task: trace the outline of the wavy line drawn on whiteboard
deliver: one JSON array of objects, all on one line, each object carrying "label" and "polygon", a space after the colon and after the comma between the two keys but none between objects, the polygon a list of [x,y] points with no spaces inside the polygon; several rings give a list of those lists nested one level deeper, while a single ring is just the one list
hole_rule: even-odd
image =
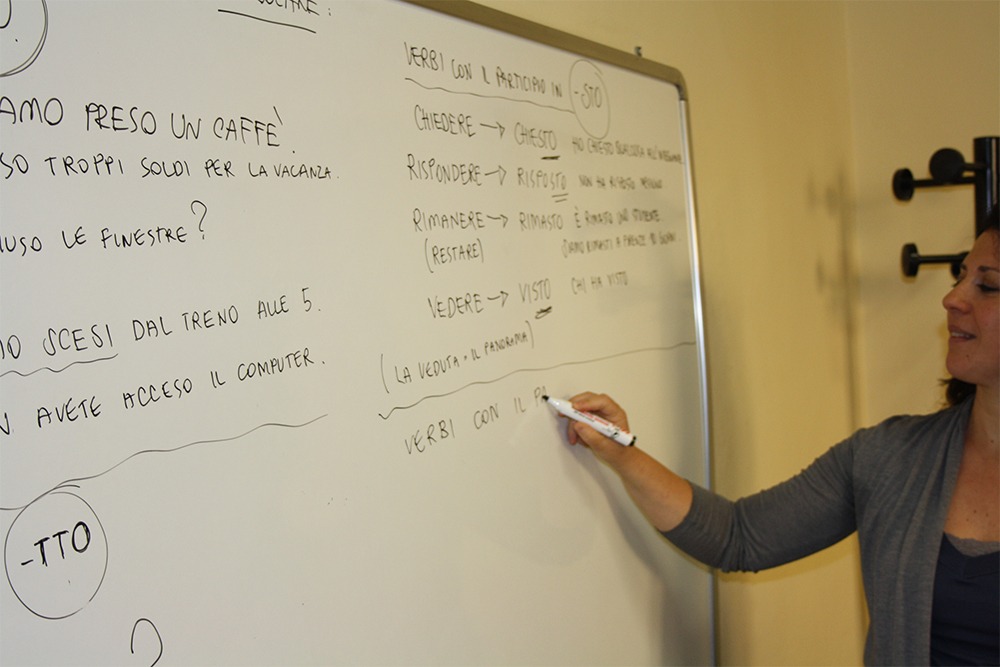
[{"label": "wavy line drawn on whiteboard", "polygon": [[247,13],[223,9],[218,9],[217,11],[222,14],[226,14],[244,18],[249,18],[261,22],[282,27],[288,27],[316,34],[315,30],[300,25],[289,23],[276,21],[264,18]]},{"label": "wavy line drawn on whiteboard", "polygon": [[595,363],[632,355],[653,352],[667,352],[686,346],[695,346],[695,341],[685,341],[669,346],[658,346],[626,351],[610,355],[589,359],[564,362],[548,366],[516,369],[492,379],[473,381],[451,391],[438,394],[427,395],[408,405],[393,406],[387,413],[377,413],[382,420],[387,420],[397,411],[403,411],[411,409],[428,400],[450,397],[474,386],[487,385],[501,381],[517,374],[549,371],[565,367]]},{"label": "wavy line drawn on whiteboard", "polygon": [[109,549],[106,533],[95,511],[82,497],[68,490],[73,484],[44,495],[24,507],[11,524],[4,541],[4,564],[9,585],[17,598],[25,608],[38,617],[49,620],[61,620],[78,613],[95,598],[107,574]]},{"label": "wavy line drawn on whiteboard", "polygon": [[114,353],[114,355],[87,360],[75,361],[70,363],[63,367],[58,369],[46,366],[41,367],[32,371],[25,373],[13,369],[0,373],[0,377],[12,374],[25,378],[40,372],[46,370],[52,373],[60,373],[65,371],[71,367],[77,365],[89,364],[113,360],[119,355]]},{"label": "wavy line drawn on whiteboard", "polygon": [[163,654],[163,642],[159,631],[150,619],[144,617],[138,619],[135,623],[132,630],[130,642],[130,653],[135,656],[135,643],[137,630],[142,622],[149,625],[155,634],[158,646],[158,653],[155,659],[148,667],[154,667],[159,661]]},{"label": "wavy line drawn on whiteboard", "polygon": [[531,100],[507,97],[508,96],[484,94],[468,91],[460,91],[447,88],[440,86],[432,86],[426,85],[410,77],[404,77],[404,80],[408,81],[428,91],[439,91],[457,95],[464,95],[476,97],[484,99],[496,99],[510,102],[530,104],[537,107],[571,114],[575,112],[571,109],[552,105],[544,104]]},{"label": "wavy line drawn on whiteboard", "polygon": [[49,18],[46,0],[0,0],[0,61],[5,69],[0,72],[0,78],[19,74],[31,66],[38,58],[47,40]]},{"label": "wavy line drawn on whiteboard", "polygon": [[307,427],[327,417],[329,414],[323,414],[304,422],[295,424],[276,422],[268,422],[260,424],[238,435],[221,438],[200,440],[170,448],[141,450],[133,453],[101,472],[66,480],[47,491],[34,500],[22,506],[0,507],[0,511],[18,511],[23,509],[40,498],[65,487],[75,485],[76,483],[90,481],[100,478],[114,471],[129,461],[138,457],[153,454],[171,454],[194,447],[214,445],[235,441],[248,436],[259,430],[266,428],[282,428],[295,429]]}]

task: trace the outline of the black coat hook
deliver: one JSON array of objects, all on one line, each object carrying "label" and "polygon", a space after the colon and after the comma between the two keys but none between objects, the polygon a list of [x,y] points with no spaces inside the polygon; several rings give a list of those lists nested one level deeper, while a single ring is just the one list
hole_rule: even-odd
[{"label": "black coat hook", "polygon": [[[1000,193],[1000,176],[997,169],[998,155],[1000,151],[1000,137],[979,137],[974,140],[974,162],[967,162],[961,152],[952,148],[942,148],[935,152],[929,162],[930,179],[915,179],[911,171],[905,168],[897,170],[893,175],[892,184],[894,196],[901,201],[910,201],[916,189],[969,184],[974,185],[975,209],[974,227],[977,235],[984,225],[988,214],[997,204]],[[921,264],[949,264],[953,276],[957,276],[966,253],[950,255],[920,255],[916,245],[910,242],[902,247],[901,262],[904,275],[911,277],[916,276]]]},{"label": "black coat hook", "polygon": [[893,191],[897,199],[904,201],[912,199],[915,189],[921,188],[968,184],[974,183],[975,179],[971,176],[962,175],[967,171],[986,168],[976,163],[966,163],[963,155],[958,150],[950,148],[942,148],[935,152],[929,163],[929,168],[932,178],[928,179],[915,179],[911,171],[905,168],[897,170],[893,177]]},{"label": "black coat hook", "polygon": [[963,178],[963,174],[967,171],[976,171],[985,169],[985,165],[978,163],[966,163],[964,157],[960,151],[950,148],[942,148],[935,152],[929,163],[929,170],[934,180],[949,184],[974,183],[973,177]]},{"label": "black coat hook", "polygon": [[920,255],[916,244],[908,243],[903,246],[901,254],[901,264],[904,275],[908,277],[913,277],[917,275],[920,265],[925,264],[950,264],[950,269],[952,276],[957,278],[960,272],[962,263],[968,253],[964,252],[951,255]]}]

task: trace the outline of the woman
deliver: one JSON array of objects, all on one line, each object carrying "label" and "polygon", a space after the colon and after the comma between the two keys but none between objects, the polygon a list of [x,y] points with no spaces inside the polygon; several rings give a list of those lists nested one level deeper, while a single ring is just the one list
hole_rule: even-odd
[{"label": "woman", "polygon": [[[933,415],[896,417],[857,433],[829,450],[799,475],[763,492],[732,502],[687,482],[636,447],[622,447],[580,422],[568,422],[569,443],[585,445],[618,473],[631,497],[657,529],[680,548],[709,565],[728,571],[753,571],[779,565],[821,550],[858,530],[865,593],[871,620],[865,650],[866,664],[1000,664],[1000,580],[996,571],[1000,556],[1000,297],[1000,233],[996,207],[963,264],[958,281],[943,300],[948,322],[949,407]],[[627,414],[608,396],[584,393],[570,399],[576,409],[593,412],[627,429]]]}]

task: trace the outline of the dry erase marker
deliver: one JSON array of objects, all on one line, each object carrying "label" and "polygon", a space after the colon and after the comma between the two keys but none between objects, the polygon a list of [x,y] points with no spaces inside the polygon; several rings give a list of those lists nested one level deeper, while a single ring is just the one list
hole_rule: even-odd
[{"label": "dry erase marker", "polygon": [[602,434],[624,446],[630,446],[634,444],[636,437],[617,426],[591,413],[576,410],[569,401],[543,396],[546,401],[557,411],[568,418],[587,424]]}]

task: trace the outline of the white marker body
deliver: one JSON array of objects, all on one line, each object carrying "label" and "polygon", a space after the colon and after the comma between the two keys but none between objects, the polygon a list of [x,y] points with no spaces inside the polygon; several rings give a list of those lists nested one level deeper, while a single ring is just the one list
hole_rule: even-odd
[{"label": "white marker body", "polygon": [[630,446],[635,443],[636,437],[630,433],[594,414],[577,410],[567,401],[546,396],[544,399],[559,413],[571,419],[587,424],[602,434],[624,446]]}]

